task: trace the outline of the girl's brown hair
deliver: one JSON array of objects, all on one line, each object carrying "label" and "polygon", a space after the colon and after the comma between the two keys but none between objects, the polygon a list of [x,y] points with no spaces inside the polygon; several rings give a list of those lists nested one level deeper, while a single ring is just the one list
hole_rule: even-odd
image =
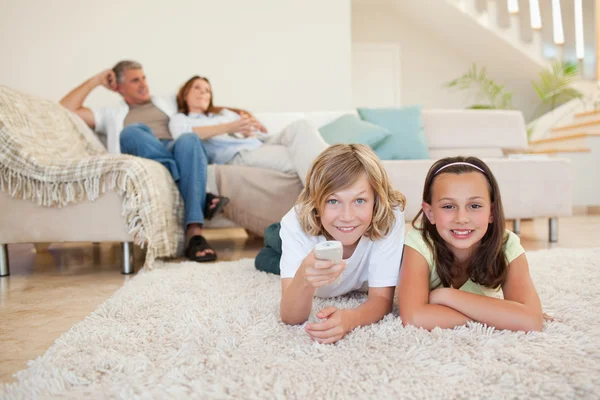
[{"label": "girl's brown hair", "polygon": [[210,101],[206,114],[212,113],[217,114],[223,109],[220,107],[215,107],[213,104],[213,98],[212,87],[208,79],[199,75],[195,75],[188,80],[182,85],[177,94],[176,99],[178,108],[178,112],[188,115],[189,113],[189,107],[186,101],[186,98],[194,83],[198,79],[203,80],[211,86],[211,96]]},{"label": "girl's brown hair", "polygon": [[[475,157],[449,157],[438,160],[430,169],[425,180],[423,195],[423,202],[432,205],[432,188],[437,177],[444,174],[482,173],[487,180],[491,204],[492,223],[489,224],[488,229],[470,258],[467,265],[467,274],[472,281],[486,287],[497,288],[504,283],[507,275],[508,263],[504,253],[504,245],[508,237],[505,233],[505,218],[498,184],[489,167],[482,161]],[[450,287],[452,283],[453,269],[456,265],[456,260],[453,253],[439,234],[435,226],[429,220],[421,209],[412,222],[414,228],[420,230],[424,240],[434,256],[435,268],[442,287]],[[447,166],[454,163],[468,163],[474,166],[462,164]]]},{"label": "girl's brown hair", "polygon": [[306,184],[296,203],[301,227],[308,234],[313,236],[327,235],[319,217],[329,196],[354,184],[362,174],[366,176],[375,194],[375,201],[372,222],[365,232],[365,236],[373,240],[380,239],[390,231],[395,221],[394,208],[399,206],[402,211],[405,205],[405,197],[391,186],[386,172],[375,153],[368,146],[357,144],[339,144],[328,147],[316,158],[307,174]]}]

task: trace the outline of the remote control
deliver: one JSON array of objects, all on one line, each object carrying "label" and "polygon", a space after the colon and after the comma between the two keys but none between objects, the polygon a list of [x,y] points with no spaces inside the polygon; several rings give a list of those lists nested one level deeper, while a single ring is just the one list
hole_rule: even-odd
[{"label": "remote control", "polygon": [[327,241],[319,243],[315,246],[315,257],[320,260],[327,260],[334,261],[335,265],[342,261],[343,247],[341,241]]}]

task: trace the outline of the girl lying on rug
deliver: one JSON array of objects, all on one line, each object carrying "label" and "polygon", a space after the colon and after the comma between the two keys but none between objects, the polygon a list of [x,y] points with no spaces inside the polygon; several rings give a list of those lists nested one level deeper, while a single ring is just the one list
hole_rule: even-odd
[{"label": "girl lying on rug", "polygon": [[541,303],[529,273],[528,263],[518,236],[505,229],[505,218],[498,184],[489,167],[476,157],[452,157],[439,160],[429,170],[424,187],[422,209],[413,221],[413,229],[406,236],[398,289],[399,310],[403,323],[430,329],[435,327],[452,328],[473,320],[501,329],[531,331],[541,331],[543,323]]},{"label": "girl lying on rug", "polygon": [[[317,317],[325,321],[307,324],[305,328],[310,337],[320,343],[334,343],[356,327],[370,324],[379,321],[392,310],[394,290],[397,283],[404,242],[404,213],[405,197],[391,186],[386,172],[373,151],[364,145],[339,145],[330,146],[316,158],[307,175],[306,184],[294,208],[284,216],[281,222],[282,255],[280,265],[282,282],[281,315],[283,322],[290,324],[300,324],[306,322],[311,312],[313,296],[324,297],[334,297],[356,290],[368,291],[368,299],[356,309],[338,309],[334,307],[327,307],[317,313]],[[333,261],[316,260],[313,248],[318,244],[328,240],[336,240],[342,243],[343,250],[342,261],[336,265]]]}]

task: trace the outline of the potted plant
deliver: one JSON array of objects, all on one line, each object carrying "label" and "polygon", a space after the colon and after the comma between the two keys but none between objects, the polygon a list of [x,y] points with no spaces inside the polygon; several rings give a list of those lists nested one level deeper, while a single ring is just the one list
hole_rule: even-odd
[{"label": "potted plant", "polygon": [[460,90],[468,90],[474,93],[477,103],[467,108],[474,109],[513,109],[512,100],[512,93],[507,91],[504,85],[499,84],[489,77],[485,67],[478,68],[474,62],[470,69],[463,75],[443,85],[448,88]]},{"label": "potted plant", "polygon": [[542,70],[539,74],[539,82],[532,81],[532,84],[542,103],[536,111],[545,106],[550,111],[554,110],[558,106],[576,98],[582,98],[583,94],[579,91],[571,87],[573,83],[579,79],[579,69],[577,63],[566,61],[554,60],[549,70]]}]

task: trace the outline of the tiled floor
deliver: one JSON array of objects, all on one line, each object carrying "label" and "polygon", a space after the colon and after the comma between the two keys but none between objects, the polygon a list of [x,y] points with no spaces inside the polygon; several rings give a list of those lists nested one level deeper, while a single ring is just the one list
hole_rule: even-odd
[{"label": "tiled floor", "polygon": [[[10,245],[11,276],[0,279],[0,382],[11,382],[13,373],[26,367],[27,361],[41,355],[57,338],[74,324],[84,318],[134,275],[126,276],[120,274],[121,253],[119,243],[110,244],[75,243],[50,245]],[[600,247],[600,215],[566,217],[559,221],[559,243],[550,245],[547,241],[547,220],[523,221],[521,227],[521,241],[527,251],[555,247]],[[223,261],[254,257],[262,246],[262,238],[248,238],[243,230],[239,229],[209,230],[205,234]],[[136,248],[136,264],[143,264],[143,253]]]}]

